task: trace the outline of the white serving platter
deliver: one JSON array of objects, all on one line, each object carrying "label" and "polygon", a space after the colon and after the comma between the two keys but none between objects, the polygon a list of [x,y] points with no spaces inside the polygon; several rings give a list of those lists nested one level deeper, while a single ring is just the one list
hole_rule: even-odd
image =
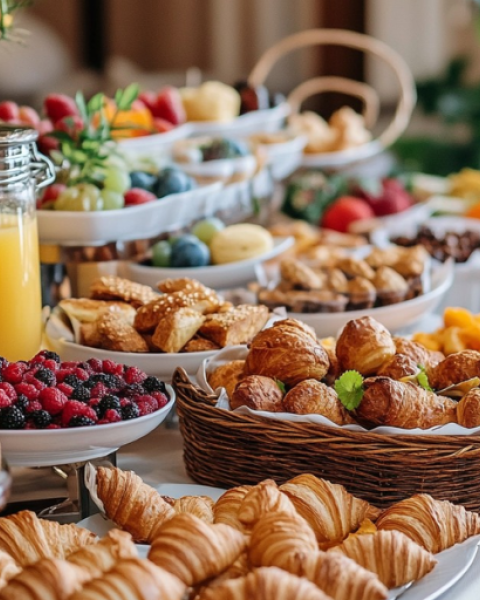
[{"label": "white serving platter", "polygon": [[349,321],[368,315],[381,323],[392,332],[398,332],[412,326],[426,315],[435,311],[452,284],[454,274],[453,265],[450,261],[434,269],[431,278],[431,287],[429,291],[413,299],[388,306],[360,310],[328,313],[288,313],[289,317],[297,319],[311,326],[319,337],[336,336],[343,326]]},{"label": "white serving platter", "polygon": [[244,285],[256,279],[256,271],[257,265],[277,257],[291,247],[295,241],[293,237],[274,239],[274,247],[269,251],[257,257],[241,261],[220,265],[186,268],[160,268],[132,262],[125,264],[125,276],[133,281],[156,288],[156,284],[160,281],[169,278],[181,278],[185,277],[198,280],[206,286],[216,289],[227,289]]},{"label": "white serving platter", "polygon": [[215,203],[215,197],[222,188],[222,184],[218,182],[181,193],[175,194],[144,204],[116,210],[83,212],[75,211],[61,211],[39,210],[37,216],[40,242],[46,244],[59,244],[66,246],[100,245],[113,241],[126,241],[154,237],[160,233],[186,226],[193,220],[201,217],[212,210],[211,206]]},{"label": "white serving platter", "polygon": [[148,415],[122,422],[84,427],[47,430],[0,430],[0,443],[3,455],[10,466],[35,467],[43,467],[76,463],[107,456],[121,447],[143,437],[152,431],[163,422],[174,405],[175,399],[175,393],[172,387],[167,384],[170,400],[163,408]]}]

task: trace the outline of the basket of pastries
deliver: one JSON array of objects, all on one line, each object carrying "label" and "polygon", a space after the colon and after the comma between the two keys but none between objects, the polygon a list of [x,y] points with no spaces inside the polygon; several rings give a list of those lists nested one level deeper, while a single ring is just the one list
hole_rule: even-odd
[{"label": "basket of pastries", "polygon": [[220,486],[254,484],[267,476],[280,483],[307,470],[317,476],[346,485],[351,492],[382,508],[417,493],[427,493],[437,498],[461,503],[473,510],[480,510],[480,351],[467,350],[447,356],[406,338],[394,336],[380,323],[368,315],[348,322],[336,340],[330,337],[319,342],[312,329],[300,321],[290,318],[275,322],[272,327],[257,334],[249,345],[222,352],[202,365],[195,385],[180,367],[173,376],[181,429],[185,444],[184,458],[188,474],[199,483]]}]

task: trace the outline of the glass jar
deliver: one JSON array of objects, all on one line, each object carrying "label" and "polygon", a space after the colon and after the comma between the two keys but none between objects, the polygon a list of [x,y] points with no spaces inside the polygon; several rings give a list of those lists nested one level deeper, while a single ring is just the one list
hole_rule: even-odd
[{"label": "glass jar", "polygon": [[38,133],[33,129],[14,126],[0,125],[0,355],[10,361],[29,360],[39,351],[41,345],[42,327],[42,317],[39,252],[36,216],[36,189],[53,182],[55,175],[52,163],[37,152],[35,143]]}]

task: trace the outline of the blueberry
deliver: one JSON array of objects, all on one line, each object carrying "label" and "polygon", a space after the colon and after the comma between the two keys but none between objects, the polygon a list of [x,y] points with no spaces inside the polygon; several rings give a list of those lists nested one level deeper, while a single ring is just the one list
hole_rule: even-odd
[{"label": "blueberry", "polygon": [[171,194],[179,193],[189,191],[196,187],[195,181],[188,175],[179,169],[172,167],[168,167],[160,172],[155,186],[153,191],[159,199]]},{"label": "blueberry", "polygon": [[133,171],[130,173],[131,187],[134,188],[140,188],[146,190],[150,192],[154,192],[154,188],[157,182],[157,176],[153,174],[147,172],[141,171]]},{"label": "blueberry", "polygon": [[210,262],[210,251],[207,245],[197,239],[193,240],[184,240],[180,239],[172,246],[171,267],[177,268],[188,267],[199,267],[208,265]]}]

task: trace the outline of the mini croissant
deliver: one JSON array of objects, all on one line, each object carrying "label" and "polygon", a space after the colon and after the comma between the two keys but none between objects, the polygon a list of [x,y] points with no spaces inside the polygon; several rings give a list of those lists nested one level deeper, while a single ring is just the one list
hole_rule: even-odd
[{"label": "mini croissant", "polygon": [[332,600],[312,583],[303,578],[297,577],[274,567],[265,567],[254,570],[244,577],[228,580],[219,585],[212,588],[204,588],[197,600]]},{"label": "mini croissant", "polygon": [[377,574],[380,580],[389,588],[398,587],[419,579],[431,571],[437,562],[432,554],[413,542],[406,536],[398,531],[378,531],[377,533],[354,536],[345,541],[342,545],[332,548],[329,552],[341,552],[365,568]]},{"label": "mini croissant", "polygon": [[276,484],[273,480],[264,480],[252,488],[245,496],[239,508],[238,517],[243,524],[252,525],[257,522],[259,518],[270,513],[284,513],[293,515],[297,514],[294,506],[287,496],[281,492]]},{"label": "mini croissant", "polygon": [[173,507],[176,514],[185,513],[192,514],[196,516],[207,523],[213,523],[213,507],[214,503],[212,499],[206,496],[185,496],[176,500],[175,501]]},{"label": "mini croissant", "polygon": [[133,471],[123,471],[117,468],[111,468],[97,467],[97,494],[104,506],[106,516],[123,529],[131,534],[135,542],[151,542],[160,526],[167,520],[174,516],[175,511],[161,496],[155,489],[147,485]]},{"label": "mini croissant", "polygon": [[419,494],[401,501],[393,505],[383,512],[376,524],[379,530],[396,530],[403,533],[416,543],[433,553],[437,553],[465,540],[473,535],[480,534],[480,516],[473,512],[468,511],[462,506],[453,504],[447,501],[439,501],[426,494]]},{"label": "mini croissant", "polygon": [[289,497],[299,514],[307,521],[314,531],[320,545],[330,545],[334,543],[340,543],[351,532],[355,531],[368,515],[372,507],[367,502],[352,495],[342,486],[316,477],[310,474],[303,474],[292,479],[285,484],[281,485],[279,489]]},{"label": "mini croissant", "polygon": [[153,541],[147,558],[176,576],[188,586],[196,585],[219,574],[232,564],[245,548],[246,540],[243,534],[227,525],[221,524],[208,524],[193,515],[184,513],[178,514],[160,528],[156,537]]},{"label": "mini croissant", "polygon": [[245,485],[243,486],[239,486],[226,491],[216,502],[213,507],[214,519],[214,523],[222,523],[230,526],[240,531],[245,531],[245,527],[238,517],[239,510],[244,498],[252,487]]},{"label": "mini croissant", "polygon": [[93,580],[72,596],[68,600],[182,600],[186,590],[185,585],[174,576],[146,560],[138,559],[120,560],[114,568],[101,578]]}]

